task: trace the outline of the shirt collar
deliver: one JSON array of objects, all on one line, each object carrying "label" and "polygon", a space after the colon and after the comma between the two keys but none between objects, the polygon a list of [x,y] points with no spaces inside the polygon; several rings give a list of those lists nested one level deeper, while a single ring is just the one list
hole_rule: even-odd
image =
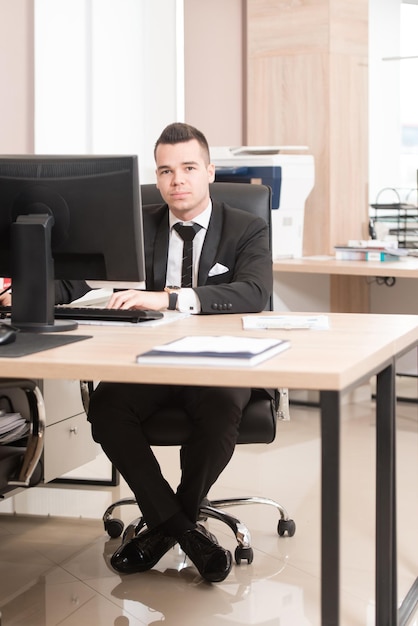
[{"label": "shirt collar", "polygon": [[187,221],[183,222],[173,215],[171,211],[169,211],[169,220],[170,230],[173,228],[174,224],[180,222],[186,225],[193,223],[199,224],[202,228],[207,229],[210,220],[212,209],[212,202],[210,199],[208,205],[203,212],[199,214],[196,218],[191,221]]}]

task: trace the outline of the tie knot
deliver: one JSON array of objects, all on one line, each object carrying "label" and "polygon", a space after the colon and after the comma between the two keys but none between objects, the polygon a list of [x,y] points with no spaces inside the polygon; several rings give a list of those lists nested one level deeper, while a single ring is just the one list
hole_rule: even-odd
[{"label": "tie knot", "polygon": [[184,241],[192,241],[197,233],[202,227],[198,224],[194,223],[191,225],[185,225],[179,221],[178,223],[174,224],[174,228],[178,233]]}]

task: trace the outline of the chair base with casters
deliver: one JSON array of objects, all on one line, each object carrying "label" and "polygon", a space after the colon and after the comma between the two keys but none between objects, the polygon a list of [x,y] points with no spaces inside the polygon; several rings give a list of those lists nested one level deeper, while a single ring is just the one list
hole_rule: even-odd
[{"label": "chair base with casters", "polygon": [[[199,521],[205,521],[209,518],[216,519],[226,524],[233,532],[238,544],[235,550],[235,560],[238,565],[243,559],[252,564],[253,558],[253,550],[251,544],[251,536],[247,526],[235,517],[222,510],[227,507],[248,504],[262,504],[274,506],[280,512],[280,517],[277,528],[279,536],[287,535],[291,537],[295,534],[296,528],[294,520],[290,518],[285,508],[275,501],[264,497],[250,496],[251,497],[232,498],[212,500],[205,500],[199,508]],[[146,523],[143,517],[139,517],[134,520],[124,529],[124,524],[120,519],[111,517],[114,509],[125,505],[137,505],[136,500],[132,498],[124,498],[111,504],[106,510],[103,516],[104,529],[111,538],[116,538],[123,534],[123,541],[133,538],[146,528]]]},{"label": "chair base with casters", "polygon": [[[238,565],[244,558],[250,564],[253,559],[253,551],[251,545],[251,537],[248,528],[238,519],[224,512],[223,509],[232,506],[247,504],[262,504],[274,506],[279,512],[280,516],[277,528],[279,536],[287,535],[291,537],[295,534],[296,526],[294,521],[289,516],[285,508],[273,500],[263,497],[254,496],[250,497],[230,498],[214,500],[205,500],[201,503],[199,520],[205,520],[209,518],[217,519],[227,524],[234,533],[238,544],[235,553],[235,559]],[[241,419],[239,436],[237,444],[261,443],[270,443],[275,439],[277,418],[282,419],[283,404],[280,400],[280,390],[276,390],[275,398],[268,398],[266,393],[261,390],[253,389],[250,401],[244,411]],[[190,423],[185,412],[178,408],[170,407],[159,412],[158,419],[150,420],[147,424],[147,435],[151,445],[161,446],[186,445],[190,432]],[[123,534],[123,540],[129,539],[139,534],[147,526],[143,518],[139,517],[132,521],[124,531],[124,525],[120,519],[111,517],[115,508],[125,505],[137,505],[136,500],[132,498],[124,498],[110,505],[106,510],[103,516],[104,528],[110,537],[115,538]],[[287,396],[287,389],[283,395]]]}]

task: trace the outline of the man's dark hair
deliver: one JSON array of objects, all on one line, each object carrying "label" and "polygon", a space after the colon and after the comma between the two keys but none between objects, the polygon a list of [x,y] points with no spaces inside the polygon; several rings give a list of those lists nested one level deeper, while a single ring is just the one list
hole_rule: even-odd
[{"label": "man's dark hair", "polygon": [[156,154],[157,147],[161,144],[174,144],[196,140],[202,148],[207,157],[207,161],[209,165],[210,160],[209,145],[203,133],[196,128],[186,123],[172,123],[165,128],[156,142],[154,150],[154,158]]}]

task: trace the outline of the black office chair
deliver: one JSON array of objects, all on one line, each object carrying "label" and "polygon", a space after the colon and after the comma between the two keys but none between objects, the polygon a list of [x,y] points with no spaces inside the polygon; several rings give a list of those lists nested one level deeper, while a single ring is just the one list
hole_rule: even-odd
[{"label": "black office chair", "polygon": [[43,479],[42,458],[45,427],[45,408],[41,392],[34,381],[23,379],[15,379],[5,378],[0,380],[0,408],[3,414],[18,412],[25,418],[29,425],[29,432],[21,439],[10,444],[0,445],[0,499],[10,496],[24,488],[33,487]]},{"label": "black office chair", "polygon": [[[286,389],[277,389],[276,398],[272,400],[259,390],[253,389],[250,401],[243,413],[239,433],[238,444],[263,443],[269,444],[275,439],[277,419],[288,419],[288,394]],[[238,543],[235,553],[235,560],[239,564],[243,558],[250,564],[253,559],[250,534],[246,526],[236,518],[226,513],[222,509],[231,506],[256,503],[275,506],[280,514],[277,531],[280,536],[286,535],[293,536],[295,532],[295,524],[286,511],[280,504],[268,498],[254,496],[250,497],[232,498],[218,500],[205,500],[200,507],[200,519],[215,518],[227,524],[234,533]],[[268,186],[240,183],[214,183],[209,187],[212,199],[223,202],[263,218],[271,226],[271,190]],[[153,446],[181,446],[186,444],[190,433],[190,423],[186,413],[177,408],[167,408],[159,413],[158,417],[146,423],[148,439]],[[124,526],[122,521],[112,517],[113,510],[117,507],[128,504],[137,504],[134,498],[124,498],[109,506],[103,516],[104,527],[110,537],[117,537],[122,534]],[[146,205],[161,203],[162,199],[156,185],[141,185],[143,209],[146,212]],[[143,518],[139,516],[125,529],[124,540],[137,535],[145,525]]]}]

